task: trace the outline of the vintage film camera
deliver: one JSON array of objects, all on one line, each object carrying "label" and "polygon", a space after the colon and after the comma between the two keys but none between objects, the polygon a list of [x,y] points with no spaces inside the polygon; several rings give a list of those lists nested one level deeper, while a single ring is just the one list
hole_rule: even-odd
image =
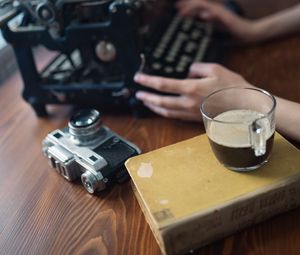
[{"label": "vintage film camera", "polygon": [[105,189],[111,184],[117,182],[121,183],[129,177],[127,172],[124,166],[124,162],[131,157],[140,154],[140,150],[137,146],[121,137],[102,124],[100,113],[94,109],[85,109],[77,112],[71,117],[67,128],[60,130],[56,130],[48,134],[43,141],[43,154],[47,156],[52,167],[56,169],[63,177],[69,181],[73,181],[81,177],[82,184],[88,192],[92,194]]},{"label": "vintage film camera", "polygon": [[[46,116],[46,104],[69,104],[87,107],[99,107],[104,110],[109,109],[115,109],[119,110],[129,108],[138,116],[142,111],[142,106],[139,101],[135,99],[135,91],[141,87],[132,80],[137,70],[152,74],[178,78],[186,77],[190,63],[200,61],[220,61],[220,52],[224,51],[219,40],[214,40],[212,25],[192,18],[185,18],[178,16],[172,0],[1,0],[0,26],[4,37],[13,47],[24,84],[23,96],[25,100],[31,104],[38,116]],[[42,71],[38,71],[32,51],[33,47],[42,45],[51,50],[57,52],[57,57],[46,66]],[[17,15],[22,15],[19,22],[14,22]]]}]

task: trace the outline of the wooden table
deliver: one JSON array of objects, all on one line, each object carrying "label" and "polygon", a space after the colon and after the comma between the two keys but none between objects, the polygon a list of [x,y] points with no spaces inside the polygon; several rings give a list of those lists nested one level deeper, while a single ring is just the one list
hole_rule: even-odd
[{"label": "wooden table", "polygon": [[[53,107],[49,118],[42,119],[37,118],[30,106],[21,99],[22,87],[20,77],[16,74],[0,87],[0,254],[62,254],[155,255],[161,253],[128,182],[122,185],[117,185],[97,196],[90,196],[79,183],[69,183],[50,167],[41,150],[41,140],[52,130],[65,127],[70,113],[70,107]],[[300,36],[293,36],[253,47],[235,49],[228,63],[229,67],[245,76],[251,82],[277,95],[300,102]],[[218,241],[193,253],[198,255],[219,254],[258,254],[263,255],[300,254],[300,209],[296,209]],[[203,126],[198,123],[190,123],[165,119],[155,116],[144,119],[135,119],[129,115],[104,115],[103,120],[105,124],[118,133],[135,143],[145,152],[195,136],[204,132]],[[41,65],[47,61],[42,58]]]}]

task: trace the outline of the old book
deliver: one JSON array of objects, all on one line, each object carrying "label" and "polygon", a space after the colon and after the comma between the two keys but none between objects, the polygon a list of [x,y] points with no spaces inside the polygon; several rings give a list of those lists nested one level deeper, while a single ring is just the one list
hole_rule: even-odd
[{"label": "old book", "polygon": [[277,214],[299,206],[300,202],[300,152],[281,136],[276,133],[271,159],[265,166],[252,172],[242,173],[231,171],[221,166],[215,158],[210,148],[207,136],[203,135],[141,155],[131,158],[126,162],[126,166],[132,178],[132,182],[135,194],[160,247],[165,254],[181,254],[217,240],[253,224],[257,223]]}]

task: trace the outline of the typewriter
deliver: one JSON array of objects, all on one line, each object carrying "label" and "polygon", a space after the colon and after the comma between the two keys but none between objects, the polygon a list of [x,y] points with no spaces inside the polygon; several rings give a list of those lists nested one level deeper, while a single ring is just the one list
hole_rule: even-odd
[{"label": "typewriter", "polygon": [[[186,77],[189,67],[193,62],[206,61],[220,61],[220,40],[215,40],[212,24],[202,22],[196,19],[182,17],[177,14],[174,5],[174,1],[166,0],[1,0],[0,5],[0,26],[4,37],[8,43],[12,45],[24,84],[23,97],[33,108],[37,115],[41,117],[47,115],[46,105],[51,104],[69,104],[84,107],[95,107],[105,111],[111,109],[119,110],[130,109],[136,116],[143,115],[143,106],[135,97],[135,92],[141,87],[133,81],[134,74],[139,71],[167,77],[182,78]],[[58,54],[42,71],[38,71],[33,54],[33,48],[40,45]]]}]

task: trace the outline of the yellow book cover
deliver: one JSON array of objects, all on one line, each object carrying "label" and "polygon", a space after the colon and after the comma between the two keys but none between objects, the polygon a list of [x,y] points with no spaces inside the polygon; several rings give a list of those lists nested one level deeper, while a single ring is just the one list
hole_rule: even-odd
[{"label": "yellow book cover", "polygon": [[268,163],[260,169],[254,171],[241,173],[226,169],[216,160],[211,149],[206,135],[199,136],[131,158],[125,163],[132,180],[134,192],[163,253],[168,254],[181,254],[190,250],[195,249],[277,214],[296,207],[300,205],[300,151],[293,146],[280,135],[276,133],[272,154]]}]

